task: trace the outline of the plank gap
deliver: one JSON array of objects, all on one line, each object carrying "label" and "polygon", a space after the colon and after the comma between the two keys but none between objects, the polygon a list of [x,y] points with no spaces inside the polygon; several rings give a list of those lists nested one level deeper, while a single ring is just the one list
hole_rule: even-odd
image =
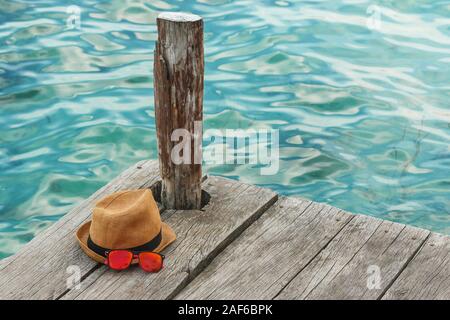
[{"label": "plank gap", "polygon": [[422,242],[421,244],[402,267],[401,269],[389,283],[379,296],[378,295],[377,300],[381,300],[385,295],[386,293],[392,286],[397,280],[410,263],[417,255],[424,246],[427,241],[430,237],[432,233],[430,232]]},{"label": "plank gap", "polygon": [[298,272],[294,275],[291,278],[275,296],[270,299],[275,300],[281,293],[292,281],[293,280],[306,268],[307,268],[310,263],[325,250],[328,246],[340,233],[345,227],[354,217],[355,216],[351,216],[334,236],[331,237],[329,241],[325,244],[325,246],[318,251]]}]

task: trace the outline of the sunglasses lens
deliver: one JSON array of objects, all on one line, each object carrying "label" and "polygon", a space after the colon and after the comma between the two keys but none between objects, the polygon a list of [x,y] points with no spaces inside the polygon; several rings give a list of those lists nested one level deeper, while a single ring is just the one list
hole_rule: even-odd
[{"label": "sunglasses lens", "polygon": [[141,267],[144,271],[151,272],[157,272],[161,270],[163,266],[163,260],[161,255],[151,252],[143,252],[139,254],[139,263]]},{"label": "sunglasses lens", "polygon": [[111,269],[118,270],[123,270],[128,268],[132,261],[133,257],[133,253],[129,251],[123,250],[114,250],[109,253],[108,258],[108,264]]}]

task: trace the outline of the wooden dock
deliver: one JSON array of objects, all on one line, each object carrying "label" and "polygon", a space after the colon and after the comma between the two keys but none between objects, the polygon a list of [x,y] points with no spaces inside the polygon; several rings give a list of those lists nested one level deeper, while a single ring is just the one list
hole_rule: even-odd
[{"label": "wooden dock", "polygon": [[[0,261],[0,299],[450,299],[450,238],[424,230],[366,216],[351,214],[330,206],[296,198],[281,197],[272,191],[221,177],[207,176],[201,187],[211,196],[209,204],[201,210],[161,210],[161,216],[176,232],[178,239],[164,251],[167,258],[165,268],[159,273],[149,274],[136,267],[122,272],[116,272],[92,261],[82,252],[73,235],[78,227],[89,218],[95,202],[114,191],[156,186],[160,179],[157,161],[149,160],[136,164],[75,208],[60,220],[36,237],[15,255]],[[73,282],[74,276],[80,276],[80,283]]]}]

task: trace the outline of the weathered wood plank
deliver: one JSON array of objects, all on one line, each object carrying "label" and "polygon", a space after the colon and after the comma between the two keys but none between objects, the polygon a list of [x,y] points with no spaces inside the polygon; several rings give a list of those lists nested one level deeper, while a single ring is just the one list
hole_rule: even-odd
[{"label": "weathered wood plank", "polygon": [[116,272],[103,266],[91,274],[82,284],[80,290],[72,290],[61,298],[66,299],[170,299],[175,295],[189,282],[223,249],[276,201],[277,195],[272,191],[264,189],[219,177],[208,177],[202,188],[209,193],[211,197],[209,204],[201,210],[190,210],[180,211],[166,210],[162,216],[165,221],[173,228],[177,235],[177,241],[166,250],[165,268],[156,274],[148,274],[137,268],[132,268],[124,272]]},{"label": "weathered wood plank", "polygon": [[277,297],[277,299],[378,299],[394,280],[418,250],[429,234],[428,231],[366,216],[356,216],[311,263],[295,277]]},{"label": "weathered wood plank", "polygon": [[180,299],[270,299],[276,296],[295,275],[303,269],[333,238],[354,216],[326,205],[293,198],[281,198],[281,199],[229,246],[188,286],[175,298]]},{"label": "weathered wood plank", "polygon": [[[157,161],[151,160],[149,161],[142,161],[125,171],[113,181],[99,190],[90,197],[36,237],[16,254],[5,261],[0,261],[0,299],[56,299],[68,290],[67,280],[69,280],[70,272],[79,271],[79,275],[83,277],[90,273],[98,264],[86,258],[79,247],[75,239],[74,234],[79,225],[89,218],[92,209],[96,202],[105,196],[119,190],[150,187],[159,179],[158,166]],[[73,269],[66,269],[70,266],[74,266]]]},{"label": "weathered wood plank", "polygon": [[450,299],[450,237],[443,235],[432,233],[418,253],[407,266],[390,288],[386,292],[382,299],[415,299],[413,300],[424,299],[429,300]]}]

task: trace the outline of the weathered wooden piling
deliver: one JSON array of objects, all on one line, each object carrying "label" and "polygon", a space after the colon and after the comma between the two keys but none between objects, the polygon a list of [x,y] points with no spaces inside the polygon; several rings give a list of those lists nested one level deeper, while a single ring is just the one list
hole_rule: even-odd
[{"label": "weathered wooden piling", "polygon": [[166,12],[159,15],[157,19],[158,37],[156,44],[154,62],[154,89],[155,109],[160,171],[162,182],[161,200],[164,207],[174,209],[201,209],[201,181],[202,177],[201,160],[203,97],[204,69],[203,34],[203,22],[201,17],[191,14]]}]

